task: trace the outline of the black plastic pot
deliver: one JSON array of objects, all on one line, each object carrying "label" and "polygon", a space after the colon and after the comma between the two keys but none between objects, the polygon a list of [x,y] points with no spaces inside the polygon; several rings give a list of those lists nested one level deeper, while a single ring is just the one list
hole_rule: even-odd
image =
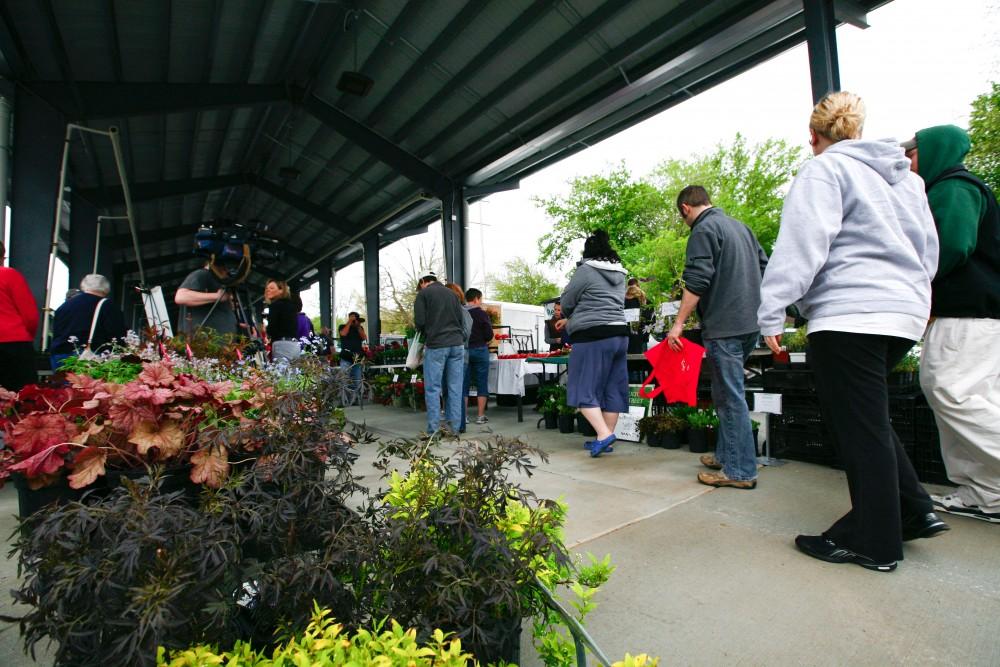
[{"label": "black plastic pot", "polygon": [[13,475],[12,478],[18,493],[18,501],[19,515],[23,520],[43,508],[53,503],[63,505],[73,501],[79,500],[84,491],[70,488],[66,478],[61,478],[51,485],[35,490],[29,488],[27,479],[20,475]]},{"label": "black plastic pot", "polygon": [[577,413],[576,418],[577,429],[583,436],[596,436],[596,431],[587,420],[582,413]]},{"label": "black plastic pot", "polygon": [[662,447],[662,433],[658,432],[651,432],[646,435],[646,441],[648,446],[653,447]]},{"label": "black plastic pot", "polygon": [[689,449],[692,453],[707,453],[714,450],[715,438],[715,430],[710,428],[703,429],[690,429],[688,441]]},{"label": "black plastic pot", "polygon": [[681,447],[682,443],[678,432],[666,432],[662,434],[660,446],[665,449],[678,449]]},{"label": "black plastic pot", "polygon": [[574,433],[575,429],[575,419],[573,414],[567,415],[560,414],[558,417],[558,428],[561,433]]},{"label": "black plastic pot", "polygon": [[544,423],[546,429],[554,429],[558,428],[558,413],[554,412],[549,412],[544,414]]},{"label": "black plastic pot", "polygon": [[[517,617],[508,618],[498,619],[489,627],[485,628],[486,640],[478,643],[470,642],[468,647],[481,665],[506,663],[515,664],[520,664],[521,618]],[[463,640],[463,649],[467,645]]]}]

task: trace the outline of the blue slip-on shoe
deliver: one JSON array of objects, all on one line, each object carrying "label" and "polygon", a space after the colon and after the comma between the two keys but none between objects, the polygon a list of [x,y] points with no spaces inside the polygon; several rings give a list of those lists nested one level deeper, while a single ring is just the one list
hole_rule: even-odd
[{"label": "blue slip-on shoe", "polygon": [[616,436],[613,434],[602,440],[595,440],[590,451],[590,456],[594,458],[599,457],[602,453],[609,452],[612,444],[616,441]]},{"label": "blue slip-on shoe", "polygon": [[[584,449],[589,451],[592,450],[594,444],[598,440],[589,440],[584,442],[583,447]],[[614,453],[614,446],[609,446],[605,449],[605,453]]]}]

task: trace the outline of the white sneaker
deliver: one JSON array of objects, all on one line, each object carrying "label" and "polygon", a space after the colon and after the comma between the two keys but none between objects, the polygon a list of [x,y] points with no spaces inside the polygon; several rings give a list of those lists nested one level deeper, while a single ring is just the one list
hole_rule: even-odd
[{"label": "white sneaker", "polygon": [[973,505],[968,505],[960,499],[956,493],[943,496],[931,496],[932,501],[935,509],[939,511],[951,514],[969,517],[992,523],[1000,523],[1000,513],[989,513],[984,511],[977,506]]},{"label": "white sneaker", "polygon": [[488,419],[485,415],[481,415],[476,418],[475,423],[480,425],[488,423]]}]

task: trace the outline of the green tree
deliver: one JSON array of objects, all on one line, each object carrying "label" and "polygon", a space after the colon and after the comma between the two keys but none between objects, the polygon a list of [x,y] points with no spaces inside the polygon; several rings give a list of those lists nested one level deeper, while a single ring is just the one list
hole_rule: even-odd
[{"label": "green tree", "polygon": [[972,145],[966,161],[968,168],[979,176],[996,192],[1000,192],[1000,83],[993,82],[991,91],[978,96],[973,102],[970,116],[969,133]]},{"label": "green tree", "polygon": [[636,244],[656,232],[666,221],[667,207],[661,191],[654,185],[641,179],[635,180],[623,163],[606,174],[577,177],[570,182],[570,193],[566,196],[532,199],[553,221],[553,229],[539,239],[540,261],[557,267],[570,257],[572,241],[585,238],[596,229],[603,228],[620,248]]},{"label": "green tree", "polygon": [[490,277],[491,297],[497,300],[514,303],[537,304],[560,295],[560,288],[525,260],[518,258],[505,263],[502,274]]},{"label": "green tree", "polygon": [[714,204],[731,216],[747,224],[754,232],[764,249],[769,253],[777,236],[784,193],[805,155],[800,147],[791,146],[783,140],[772,139],[750,146],[742,135],[737,134],[730,145],[718,144],[712,153],[687,160],[667,160],[657,167],[652,176],[653,180],[669,200],[673,209],[677,194],[685,185],[698,184],[705,187]]}]

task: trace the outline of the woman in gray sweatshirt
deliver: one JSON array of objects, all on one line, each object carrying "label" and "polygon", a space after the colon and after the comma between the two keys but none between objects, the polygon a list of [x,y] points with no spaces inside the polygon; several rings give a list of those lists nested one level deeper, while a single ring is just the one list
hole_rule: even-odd
[{"label": "woman in gray sweatshirt", "polygon": [[577,407],[597,433],[597,439],[584,443],[594,458],[609,450],[615,439],[613,432],[620,412],[628,412],[628,386],[627,365],[628,329],[623,312],[627,274],[605,231],[599,230],[585,240],[583,257],[560,299],[564,319],[555,323],[558,329],[566,328],[572,344],[567,386],[567,403]]},{"label": "woman in gray sweatshirt", "polygon": [[938,239],[920,178],[910,172],[908,160],[896,143],[861,140],[865,109],[859,96],[840,91],[822,98],[810,117],[810,141],[815,157],[801,168],[784,202],[779,234],[763,279],[758,321],[769,348],[778,352],[787,306],[794,303],[809,321],[809,350],[822,411],[847,472],[852,509],[820,536],[798,535],[795,545],[806,554],[828,562],[855,563],[874,571],[892,571],[903,556],[902,541],[937,535],[949,528],[932,513],[932,504],[889,421],[887,374],[922,335],[930,310],[930,283],[937,267]]}]

